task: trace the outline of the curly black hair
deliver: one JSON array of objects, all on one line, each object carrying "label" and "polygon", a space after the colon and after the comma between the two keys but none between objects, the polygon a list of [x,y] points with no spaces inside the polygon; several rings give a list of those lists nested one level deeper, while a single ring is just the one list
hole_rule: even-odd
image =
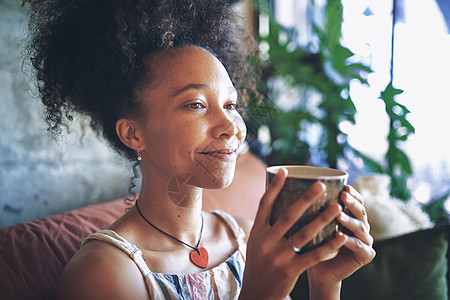
[{"label": "curly black hair", "polygon": [[245,101],[252,89],[255,89],[254,73],[247,62],[246,57],[255,53],[255,44],[237,20],[229,1],[203,0],[46,0],[24,0],[23,6],[30,9],[31,16],[29,25],[30,39],[28,54],[36,71],[39,93],[45,108],[45,117],[49,131],[57,134],[72,121],[74,115],[80,113],[89,117],[91,127],[108,141],[116,151],[131,160],[135,159],[137,153],[124,145],[119,139],[115,130],[116,121],[123,117],[138,116],[140,111],[139,92],[145,82],[151,82],[151,70],[147,70],[145,62],[152,54],[163,49],[195,45],[206,49],[212,53],[223,63],[240,95],[240,99]]}]

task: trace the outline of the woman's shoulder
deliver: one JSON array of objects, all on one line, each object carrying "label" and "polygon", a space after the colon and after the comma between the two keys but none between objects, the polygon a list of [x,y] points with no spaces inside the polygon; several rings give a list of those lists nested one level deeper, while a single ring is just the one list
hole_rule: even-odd
[{"label": "woman's shoulder", "polygon": [[58,287],[58,299],[122,299],[126,298],[139,299],[145,299],[148,297],[144,280],[139,270],[135,264],[126,253],[113,245],[105,242],[93,240],[85,245],[74,255],[65,268],[61,276]]},{"label": "woman's shoulder", "polygon": [[[233,220],[230,222],[226,222],[228,223],[235,222],[237,226],[241,228],[244,232],[245,236],[245,242],[247,242],[251,229],[253,225],[253,220],[245,218],[233,216],[230,214],[226,212],[220,210],[216,210],[209,213],[217,215],[226,220]],[[234,225],[230,224],[228,224],[232,227]]]},{"label": "woman's shoulder", "polygon": [[251,229],[253,225],[253,220],[248,219],[244,218],[236,217],[235,218],[238,224],[243,230],[245,234],[245,240],[247,243],[250,233]]}]

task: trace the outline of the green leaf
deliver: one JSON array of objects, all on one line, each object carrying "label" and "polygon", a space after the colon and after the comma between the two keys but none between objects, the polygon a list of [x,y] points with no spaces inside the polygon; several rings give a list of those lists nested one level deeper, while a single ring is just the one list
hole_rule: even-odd
[{"label": "green leaf", "polygon": [[391,180],[390,189],[391,187],[390,194],[391,196],[400,200],[407,201],[410,199],[411,195],[410,191],[407,187],[406,180],[404,177],[391,176]]},{"label": "green leaf", "polygon": [[381,99],[385,102],[386,106],[386,111],[389,113],[387,114],[392,113],[392,110],[395,105],[397,105],[397,102],[395,102],[394,97],[404,92],[402,91],[404,90],[394,88],[391,80],[387,86],[384,91],[381,92]]},{"label": "green leaf", "polygon": [[408,156],[403,151],[399,150],[397,150],[397,155],[396,153],[397,158],[397,162],[401,168],[402,173],[406,175],[410,175],[412,174],[412,170],[410,162]]},{"label": "green leaf", "polygon": [[439,198],[431,201],[429,204],[423,206],[422,209],[429,215],[431,220],[436,223],[442,220],[443,219],[448,219],[449,215],[445,208],[444,209],[444,204],[446,201],[450,196],[450,192],[447,192],[446,194]]},{"label": "green leaf", "polygon": [[378,162],[366,155],[359,151],[355,149],[353,149],[354,154],[359,157],[363,160],[365,166],[371,171],[378,173],[385,173],[385,171],[382,165]]},{"label": "green leaf", "polygon": [[407,118],[401,118],[400,120],[403,127],[405,127],[407,130],[408,134],[411,133],[415,133],[415,129],[412,125],[408,120],[405,119]]},{"label": "green leaf", "polygon": [[330,51],[334,51],[338,47],[340,46],[341,28],[343,17],[343,9],[342,5],[341,0],[328,0],[326,7],[326,15],[325,32],[327,33],[325,41],[327,46]]},{"label": "green leaf", "polygon": [[370,67],[361,63],[350,63],[352,64],[348,64],[348,67],[359,70],[360,71],[366,72],[368,73],[372,73],[373,71]]}]

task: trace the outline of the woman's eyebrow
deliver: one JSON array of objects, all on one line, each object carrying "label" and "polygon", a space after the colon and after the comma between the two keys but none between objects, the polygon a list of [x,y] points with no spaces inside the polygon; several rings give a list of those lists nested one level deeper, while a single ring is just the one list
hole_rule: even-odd
[{"label": "woman's eyebrow", "polygon": [[173,98],[184,92],[185,92],[191,89],[202,90],[200,89],[204,89],[208,86],[205,84],[189,84],[177,90],[172,94],[172,98]]},{"label": "woman's eyebrow", "polygon": [[[209,86],[206,84],[189,84],[177,90],[172,94],[172,98],[173,98],[184,92],[189,91],[187,90],[193,89],[200,90],[205,89]],[[230,93],[231,94],[238,94],[237,90],[232,86],[231,85],[228,89],[228,90]]]}]

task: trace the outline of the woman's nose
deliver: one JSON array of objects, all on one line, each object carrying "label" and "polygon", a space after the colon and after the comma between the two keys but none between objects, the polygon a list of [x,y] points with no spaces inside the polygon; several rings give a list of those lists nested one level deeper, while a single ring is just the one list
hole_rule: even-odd
[{"label": "woman's nose", "polygon": [[215,124],[212,130],[213,137],[217,138],[221,138],[228,139],[236,136],[241,142],[245,139],[246,129],[245,125],[242,119],[239,114],[223,112],[219,115],[212,117]]}]

